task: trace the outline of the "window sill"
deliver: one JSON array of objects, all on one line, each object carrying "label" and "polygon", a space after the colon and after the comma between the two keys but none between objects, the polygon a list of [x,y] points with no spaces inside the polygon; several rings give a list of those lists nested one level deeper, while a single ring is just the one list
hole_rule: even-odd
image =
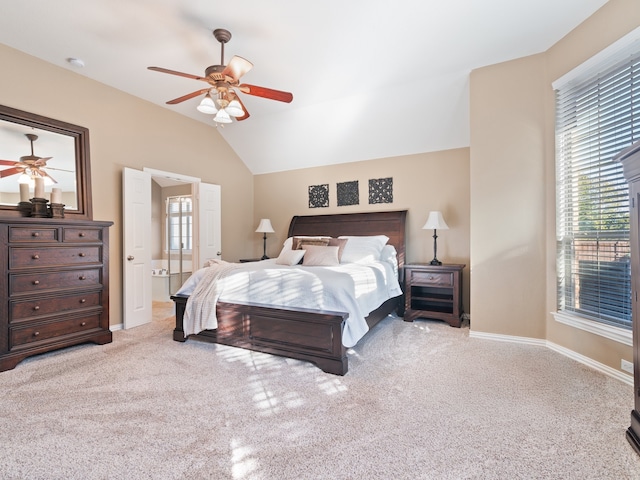
[{"label": "window sill", "polygon": [[557,322],[565,324],[609,339],[629,346],[633,346],[632,331],[621,328],[600,323],[574,314],[570,314],[563,312],[551,312]]}]

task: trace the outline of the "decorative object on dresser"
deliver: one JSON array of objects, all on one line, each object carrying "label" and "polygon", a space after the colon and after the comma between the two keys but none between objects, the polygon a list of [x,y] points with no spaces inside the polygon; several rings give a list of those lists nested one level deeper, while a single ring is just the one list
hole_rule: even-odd
[{"label": "decorative object on dresser", "polygon": [[261,219],[258,227],[255,231],[259,233],[263,233],[263,256],[260,258],[263,260],[270,258],[266,254],[266,233],[274,233],[274,230],[271,224],[270,219]]},{"label": "decorative object on dresser", "polygon": [[622,163],[624,176],[629,184],[630,247],[631,255],[631,288],[633,355],[634,393],[634,408],[631,412],[631,421],[626,433],[626,438],[637,453],[640,454],[640,315],[638,300],[638,291],[640,287],[640,224],[638,216],[638,209],[640,209],[640,140],[616,155],[612,160]]},{"label": "decorative object on dresser", "polygon": [[0,220],[0,243],[7,246],[7,253],[0,258],[0,298],[0,371],[12,369],[22,360],[29,356],[72,345],[88,342],[103,344],[111,342],[112,335],[109,329],[109,316],[108,229],[113,222],[42,219],[14,218]]},{"label": "decorative object on dresser", "polygon": [[450,326],[461,327],[463,311],[462,300],[462,273],[465,265],[438,265],[417,263],[404,265],[404,282],[405,306],[404,321],[411,322],[420,317],[447,321]]},{"label": "decorative object on dresser", "polygon": [[444,230],[450,229],[449,228],[445,221],[441,212],[437,211],[431,211],[425,224],[422,228],[425,229],[433,229],[434,249],[434,257],[430,264],[433,265],[443,265],[437,258],[437,229]]}]

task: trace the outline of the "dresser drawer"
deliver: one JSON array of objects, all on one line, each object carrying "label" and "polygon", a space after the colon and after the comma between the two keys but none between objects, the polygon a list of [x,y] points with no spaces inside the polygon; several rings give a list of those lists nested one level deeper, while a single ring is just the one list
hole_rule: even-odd
[{"label": "dresser drawer", "polygon": [[86,246],[54,247],[41,247],[43,248],[31,247],[26,248],[18,247],[10,247],[9,260],[10,269],[38,267],[45,267],[57,265],[73,265],[97,263],[101,263],[101,246]]},{"label": "dresser drawer", "polygon": [[101,285],[102,280],[101,268],[88,269],[53,272],[38,272],[27,274],[9,274],[9,290],[10,296],[22,294],[31,294],[38,292],[75,289],[73,290],[85,289]]},{"label": "dresser drawer", "polygon": [[96,228],[68,227],[63,228],[63,242],[98,242],[102,241],[102,229]]},{"label": "dresser drawer", "polygon": [[411,285],[435,286],[450,287],[454,285],[453,273],[438,273],[419,271],[410,271],[411,276],[410,281]]},{"label": "dresser drawer", "polygon": [[42,227],[9,227],[9,242],[55,242],[59,241],[58,235],[59,230],[54,227]]},{"label": "dresser drawer", "polygon": [[39,299],[18,302],[12,301],[10,305],[10,322],[14,323],[24,320],[64,313],[69,313],[75,310],[96,307],[101,307],[101,296],[100,292],[92,292],[73,295]]},{"label": "dresser drawer", "polygon": [[54,322],[13,326],[9,327],[10,333],[10,340],[11,348],[35,342],[41,342],[66,335],[75,334],[80,334],[100,327],[100,314],[98,314],[62,320]]}]

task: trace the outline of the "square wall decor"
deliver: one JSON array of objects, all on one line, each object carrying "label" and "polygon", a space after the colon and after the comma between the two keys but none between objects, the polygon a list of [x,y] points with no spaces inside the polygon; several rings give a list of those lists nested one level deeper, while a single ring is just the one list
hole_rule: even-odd
[{"label": "square wall decor", "polygon": [[387,178],[375,179],[369,179],[369,204],[388,203],[393,203],[393,180],[392,176]]},{"label": "square wall decor", "polygon": [[346,182],[337,183],[337,206],[359,205],[359,186],[358,181],[350,181]]},{"label": "square wall decor", "polygon": [[319,185],[313,185],[308,187],[309,203],[309,208],[314,208],[329,207],[329,184],[323,184]]}]

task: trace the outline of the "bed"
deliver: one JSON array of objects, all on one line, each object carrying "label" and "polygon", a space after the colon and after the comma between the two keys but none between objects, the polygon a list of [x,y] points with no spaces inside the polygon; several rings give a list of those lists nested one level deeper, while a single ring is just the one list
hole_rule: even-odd
[{"label": "bed", "polygon": [[[184,342],[188,338],[253,350],[311,362],[325,372],[340,375],[347,374],[348,368],[345,325],[349,318],[349,313],[338,308],[329,310],[295,307],[276,306],[248,301],[234,302],[218,300],[215,305],[215,315],[217,319],[217,328],[204,330],[194,334],[185,334],[185,312],[189,298],[188,294],[179,293],[171,297],[176,307],[176,323],[173,335],[175,341]],[[311,236],[364,236],[385,235],[389,238],[387,243],[395,248],[398,274],[401,275],[405,259],[405,230],[406,210],[400,211],[306,216],[294,216],[289,224],[288,237]],[[398,295],[385,301],[366,316],[366,331],[371,329],[393,311],[401,314],[402,296]]]}]

